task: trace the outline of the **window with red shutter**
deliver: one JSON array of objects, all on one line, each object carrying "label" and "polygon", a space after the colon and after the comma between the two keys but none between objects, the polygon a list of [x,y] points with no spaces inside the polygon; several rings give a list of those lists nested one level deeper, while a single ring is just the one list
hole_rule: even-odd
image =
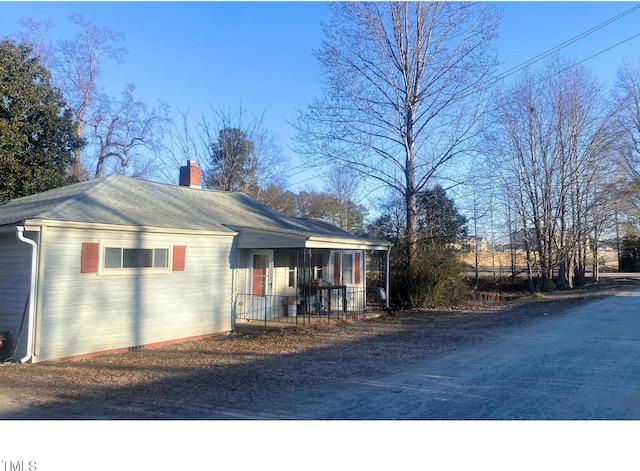
[{"label": "window with red shutter", "polygon": [[99,257],[100,247],[99,243],[82,243],[81,262],[81,273],[97,273],[99,265]]}]

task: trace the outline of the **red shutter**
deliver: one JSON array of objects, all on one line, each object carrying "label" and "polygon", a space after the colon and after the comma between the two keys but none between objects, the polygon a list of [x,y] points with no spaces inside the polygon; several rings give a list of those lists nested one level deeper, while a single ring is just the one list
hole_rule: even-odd
[{"label": "red shutter", "polygon": [[99,243],[82,243],[81,262],[81,273],[98,273],[100,247]]},{"label": "red shutter", "polygon": [[185,271],[186,250],[186,246],[174,246],[173,249],[173,268],[172,266],[173,271]]},{"label": "red shutter", "polygon": [[361,282],[361,253],[357,251],[354,255],[354,268],[353,266],[354,274],[354,284],[360,284]]},{"label": "red shutter", "polygon": [[341,284],[342,272],[341,262],[342,260],[342,256],[341,252],[337,252],[335,253],[334,274],[334,285],[338,286]]}]

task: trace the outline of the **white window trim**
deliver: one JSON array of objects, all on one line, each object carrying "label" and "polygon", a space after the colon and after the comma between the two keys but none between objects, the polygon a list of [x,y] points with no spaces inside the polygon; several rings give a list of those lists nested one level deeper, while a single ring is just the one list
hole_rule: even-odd
[{"label": "white window trim", "polygon": [[[109,275],[107,276],[118,275],[145,274],[164,274],[172,272],[173,262],[173,246],[182,244],[152,244],[141,246],[135,243],[116,241],[100,241],[100,250],[98,270],[98,275]],[[141,249],[154,250],[153,256],[155,259],[155,249],[163,249],[167,250],[167,267],[148,267],[126,268],[122,267],[114,268],[104,268],[106,248],[131,249]]]}]

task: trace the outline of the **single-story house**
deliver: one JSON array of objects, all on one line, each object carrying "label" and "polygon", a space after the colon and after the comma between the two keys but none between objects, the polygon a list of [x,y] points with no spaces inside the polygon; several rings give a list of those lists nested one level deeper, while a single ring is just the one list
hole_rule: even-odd
[{"label": "single-story house", "polygon": [[[236,319],[266,319],[318,308],[318,300],[355,309],[365,309],[366,253],[389,254],[391,243],[357,237],[328,224],[315,220],[287,217],[242,194],[201,189],[201,172],[193,160],[180,170],[180,185],[176,186],[115,175],[71,185],[0,204],[0,333],[8,333],[1,353],[5,361],[36,362],[85,356],[105,352],[130,350],[234,330]],[[388,291],[388,274],[381,287]]]}]

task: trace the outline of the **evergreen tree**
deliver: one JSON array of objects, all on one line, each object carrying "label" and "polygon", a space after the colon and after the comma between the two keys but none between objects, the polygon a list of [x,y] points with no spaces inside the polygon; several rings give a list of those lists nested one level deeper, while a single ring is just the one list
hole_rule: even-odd
[{"label": "evergreen tree", "polygon": [[407,254],[407,246],[410,242],[405,230],[404,212],[402,206],[402,201],[392,200],[384,209],[384,213],[367,228],[370,237],[388,240],[394,243],[390,258],[391,301],[394,306],[405,308],[416,308],[455,305],[461,302],[469,292],[468,284],[461,275],[463,267],[455,244],[466,232],[466,218],[460,214],[453,200],[446,196],[445,190],[439,186],[419,192],[418,201],[418,240],[412,263],[414,268],[409,270],[410,264]]},{"label": "evergreen tree", "polygon": [[49,71],[40,64],[31,47],[26,44],[17,44],[9,40],[0,42],[0,176],[0,201],[7,200],[40,192],[71,183],[66,171],[73,162],[73,151],[82,145],[74,136],[72,118],[58,90],[51,86]]},{"label": "evergreen tree", "polygon": [[629,229],[622,242],[622,252],[620,258],[620,271],[625,272],[640,272],[640,238],[634,229]]},{"label": "evergreen tree", "polygon": [[219,131],[218,140],[211,145],[210,153],[211,163],[211,170],[205,178],[207,187],[218,190],[244,193],[253,196],[257,196],[259,187],[256,178],[258,170],[258,160],[255,150],[255,143],[250,140],[247,133],[238,128],[225,128]]},{"label": "evergreen tree", "polygon": [[467,219],[462,215],[458,211],[453,200],[447,196],[444,188],[437,184],[434,188],[425,190],[419,193],[417,198],[418,202],[418,227],[419,239],[428,241],[435,245],[450,245],[460,241],[460,237],[466,235],[466,227]]}]

